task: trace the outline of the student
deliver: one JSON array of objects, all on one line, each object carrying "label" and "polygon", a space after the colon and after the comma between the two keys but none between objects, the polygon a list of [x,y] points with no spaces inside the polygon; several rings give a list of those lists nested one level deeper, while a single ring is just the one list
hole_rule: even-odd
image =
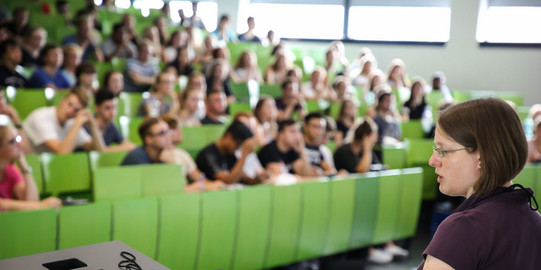
[{"label": "student", "polygon": [[16,66],[21,62],[22,56],[21,50],[17,43],[14,39],[9,39],[0,43],[0,87],[11,86],[18,88],[24,87],[26,83],[26,79],[20,74],[16,70]]},{"label": "student", "polygon": [[304,134],[305,151],[310,161],[312,168],[312,176],[328,176],[336,174],[336,170],[333,165],[325,160],[321,147],[326,136],[327,122],[324,116],[320,113],[315,112],[309,114],[305,117],[303,130]]},{"label": "student", "polygon": [[226,96],[222,91],[216,90],[209,90],[205,102],[206,109],[206,113],[205,117],[201,120],[201,124],[205,125],[206,124],[214,124],[223,125],[224,123],[222,119],[226,114],[227,105]]},{"label": "student", "polygon": [[[75,89],[65,96],[57,107],[45,107],[34,110],[26,119],[23,123],[23,128],[31,143],[34,152],[39,153],[45,152],[64,153],[70,153],[80,147],[88,151],[93,150],[102,151],[104,148],[103,138],[99,132],[96,121],[87,107],[89,99],[88,93],[83,90]],[[83,125],[89,122],[92,135],[90,135],[83,129]]]},{"label": "student", "polygon": [[68,81],[60,71],[60,67],[63,61],[63,52],[59,46],[51,44],[47,44],[42,50],[40,54],[40,58],[44,65],[36,69],[27,83],[26,88],[41,88],[48,87],[56,89],[66,89],[70,87],[70,85]]},{"label": "student", "polygon": [[[256,145],[256,141],[248,127],[239,121],[233,121],[233,123],[228,127],[223,136],[214,143],[210,144],[200,151],[196,159],[196,163],[199,169],[211,180],[219,179],[228,184],[232,184],[241,181],[244,177],[242,169],[248,155],[254,152]],[[235,157],[235,152],[239,149],[243,149],[240,158]]]}]

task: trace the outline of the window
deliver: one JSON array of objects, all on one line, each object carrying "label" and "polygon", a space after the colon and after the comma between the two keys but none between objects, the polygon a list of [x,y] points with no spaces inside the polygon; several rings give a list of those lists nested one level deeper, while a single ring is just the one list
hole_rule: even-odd
[{"label": "window", "polygon": [[351,0],[352,5],[349,9],[348,31],[347,29],[348,38],[358,40],[385,41],[433,42],[445,42],[449,40],[450,30],[450,18],[451,12],[448,1],[395,1],[385,0],[379,1]]},{"label": "window", "polygon": [[476,37],[477,41],[483,43],[541,43],[541,33],[538,26],[541,25],[541,4],[539,1],[517,0],[511,1],[497,0],[482,0],[479,13]]},{"label": "window", "polygon": [[[270,29],[276,32],[280,37],[287,38],[314,39],[342,39],[344,26],[344,9],[343,1],[272,1],[256,0],[251,3],[248,8],[246,14],[255,18],[256,26],[254,30],[256,35],[261,36],[265,36]],[[239,19],[237,23],[237,33],[245,33],[247,29],[246,17]]]}]

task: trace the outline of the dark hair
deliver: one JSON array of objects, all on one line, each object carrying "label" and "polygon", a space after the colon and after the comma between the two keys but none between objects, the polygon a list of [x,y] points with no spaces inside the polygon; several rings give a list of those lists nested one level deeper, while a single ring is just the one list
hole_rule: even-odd
[{"label": "dark hair", "polygon": [[4,41],[0,43],[0,57],[7,53],[8,48],[16,47],[20,47],[19,46],[16,40],[12,38],[8,38],[10,39],[4,40]]},{"label": "dark hair", "polygon": [[113,33],[119,30],[123,30],[124,26],[124,24],[120,22],[115,24],[114,23],[113,29]]},{"label": "dark hair", "polygon": [[278,132],[281,132],[285,130],[285,128],[294,125],[298,124],[297,123],[295,120],[291,119],[284,119],[286,120],[279,121],[278,124]]},{"label": "dark hair", "polygon": [[456,105],[452,105],[442,112],[438,120],[437,126],[454,141],[466,147],[469,152],[479,151],[480,159],[480,176],[474,186],[474,191],[479,194],[486,194],[514,178],[523,168],[527,160],[528,148],[524,132],[519,118],[514,109],[503,100],[495,98],[486,98],[467,101]]},{"label": "dark hair", "polygon": [[359,142],[366,136],[371,134],[377,130],[377,125],[369,118],[366,119],[357,127],[354,133],[354,137],[353,140]]},{"label": "dark hair", "polygon": [[222,93],[224,92],[216,89],[208,89],[206,96],[206,99],[207,101],[210,100],[210,96],[217,93]]},{"label": "dark hair", "polygon": [[217,59],[218,55],[218,54],[220,51],[221,50],[225,50],[222,48],[218,48],[220,47],[213,49],[212,52],[213,59]]},{"label": "dark hair", "polygon": [[305,124],[307,124],[313,119],[323,119],[325,118],[324,115],[319,112],[312,112],[305,116],[304,121]]},{"label": "dark hair", "polygon": [[95,105],[99,106],[104,102],[109,100],[113,100],[115,97],[114,93],[111,91],[107,89],[100,89],[100,90],[96,92],[94,96],[95,100]]},{"label": "dark hair", "polygon": [[49,43],[44,46],[40,52],[39,58],[43,61],[44,57],[51,51],[56,49],[60,49],[60,47],[58,45],[52,44]]},{"label": "dark hair", "polygon": [[281,88],[282,90],[286,88],[288,84],[292,84],[295,82],[289,78],[288,78],[281,84]]},{"label": "dark hair", "polygon": [[112,75],[115,73],[121,73],[121,72],[114,70],[110,69],[112,70],[109,70],[104,74],[103,79],[103,87],[106,88],[108,87],[109,81],[110,80]]},{"label": "dark hair", "polygon": [[77,79],[80,75],[85,74],[95,74],[97,71],[95,67],[95,66],[88,62],[84,62],[77,66],[75,74]]},{"label": "dark hair", "polygon": [[160,115],[160,118],[165,122],[168,124],[169,128],[170,129],[174,130],[178,128],[179,124],[179,122],[177,118],[169,114],[163,114],[165,115]]},{"label": "dark hair", "polygon": [[243,143],[246,140],[252,137],[253,137],[253,133],[250,130],[245,124],[238,120],[234,120],[231,125],[227,128],[224,134],[224,135],[229,134],[235,142],[239,145]]},{"label": "dark hair", "polygon": [[149,135],[151,127],[158,123],[162,121],[160,118],[148,117],[150,118],[145,118],[138,128],[138,133],[143,143],[144,146],[145,144],[145,137]]},{"label": "dark hair", "polygon": [[254,115],[259,122],[261,123],[263,122],[261,118],[260,111],[264,104],[267,100],[275,100],[270,96],[261,95],[254,109]]}]

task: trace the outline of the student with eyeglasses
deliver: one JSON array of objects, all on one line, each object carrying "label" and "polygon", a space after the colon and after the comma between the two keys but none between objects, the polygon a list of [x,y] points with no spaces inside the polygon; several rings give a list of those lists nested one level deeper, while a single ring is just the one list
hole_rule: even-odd
[{"label": "student with eyeglasses", "polygon": [[21,146],[22,136],[17,134],[16,130],[8,126],[4,125],[0,127],[0,212],[14,210],[28,210],[57,207],[61,206],[61,202],[58,198],[52,197],[47,198],[41,201],[39,199],[39,193],[36,184],[32,175],[32,169],[27,162]]},{"label": "student with eyeglasses", "polygon": [[136,148],[127,154],[121,164],[122,165],[136,165],[141,164],[162,163],[161,156],[162,152],[171,144],[171,131],[167,123],[159,118],[146,118],[139,127],[138,132],[143,144],[142,146]]},{"label": "student with eyeglasses", "polygon": [[433,238],[423,254],[424,260],[417,269],[541,269],[541,215],[537,212],[538,206],[532,190],[512,181],[522,170],[527,160],[528,149],[526,140],[519,117],[512,107],[500,99],[490,98],[473,100],[451,106],[444,110],[438,119],[434,140],[433,153],[428,164],[435,168],[440,192],[450,196],[461,196],[466,198],[455,213],[446,218],[439,226]]}]

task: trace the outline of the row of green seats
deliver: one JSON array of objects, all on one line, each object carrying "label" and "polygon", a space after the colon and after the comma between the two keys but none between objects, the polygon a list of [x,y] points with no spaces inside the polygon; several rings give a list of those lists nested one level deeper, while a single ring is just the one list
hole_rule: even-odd
[{"label": "row of green seats", "polygon": [[141,198],[92,203],[87,205],[61,207],[57,220],[55,210],[1,213],[0,228],[4,232],[0,238],[3,243],[11,243],[0,248],[0,259],[115,240],[119,240],[127,244],[172,269],[253,269],[270,268],[302,260],[329,255],[349,250],[413,236],[416,230],[421,200],[421,169],[413,168],[307,182],[286,186],[274,186],[264,185],[235,190]]}]

